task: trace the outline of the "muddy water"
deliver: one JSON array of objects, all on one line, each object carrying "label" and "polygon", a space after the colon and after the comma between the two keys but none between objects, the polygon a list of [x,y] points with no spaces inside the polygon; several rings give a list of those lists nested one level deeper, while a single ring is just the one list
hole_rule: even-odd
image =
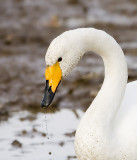
[{"label": "muddy water", "polygon": [[[35,115],[26,111],[21,111],[17,113],[12,113],[12,117],[9,118],[8,123],[4,122],[1,124],[0,129],[1,129],[0,136],[1,145],[0,146],[0,153],[2,160],[12,159],[16,160],[21,159],[34,160],[38,160],[38,159],[42,160],[61,159],[59,158],[66,159],[76,159],[74,151],[73,144],[74,139],[75,129],[78,124],[79,118],[82,116],[83,112],[79,110],[77,110],[74,112],[68,109],[63,109],[61,110],[55,114],[47,114],[39,113]],[[78,117],[76,116],[75,112],[77,113]]]},{"label": "muddy water", "polygon": [[100,0],[84,0],[86,1],[78,0],[5,0],[7,1],[0,0],[0,74],[0,156],[5,160],[9,159],[14,160],[19,158],[22,159],[46,159],[53,160],[58,159],[63,160],[76,159],[74,151],[73,144],[75,130],[80,119],[100,88],[103,80],[103,64],[101,59],[95,54],[87,53],[70,75],[63,80],[59,88],[53,103],[51,107],[47,110],[41,109],[40,102],[43,95],[43,91],[45,83],[44,77],[45,63],[44,58],[46,50],[51,40],[64,31],[70,29],[81,27],[93,27],[105,30],[115,38],[121,46],[125,53],[128,64],[129,72],[129,81],[137,79],[137,8],[137,4],[136,0]]}]

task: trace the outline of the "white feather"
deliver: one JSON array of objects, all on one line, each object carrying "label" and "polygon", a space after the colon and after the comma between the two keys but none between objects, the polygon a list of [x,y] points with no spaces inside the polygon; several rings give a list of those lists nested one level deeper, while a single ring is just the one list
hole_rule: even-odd
[{"label": "white feather", "polygon": [[79,160],[137,160],[137,97],[137,81],[127,84],[127,66],[125,58],[122,50],[116,41],[109,35],[103,31],[91,28],[82,28],[65,32],[53,40],[47,52],[46,57],[46,65],[52,65],[56,62],[59,57],[62,57],[60,64],[63,76],[67,75],[76,65],[85,52],[89,51],[93,51],[101,56],[104,62],[105,70],[105,76],[103,84],[98,94],[86,112],[81,121],[76,133],[75,140],[75,146],[76,154]]}]

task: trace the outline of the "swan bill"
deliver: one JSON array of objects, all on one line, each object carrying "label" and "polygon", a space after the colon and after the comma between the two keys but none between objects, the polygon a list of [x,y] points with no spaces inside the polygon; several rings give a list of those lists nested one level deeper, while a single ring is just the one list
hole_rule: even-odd
[{"label": "swan bill", "polygon": [[61,80],[62,76],[62,72],[60,67],[59,62],[56,62],[54,65],[50,66],[49,65],[45,71],[45,79],[49,81],[49,86],[51,86],[51,89],[53,93],[55,92],[58,85]]},{"label": "swan bill", "polygon": [[44,92],[44,96],[42,100],[41,105],[43,108],[46,107],[48,107],[51,103],[53,99],[57,89],[60,83],[62,76],[61,68],[60,67],[59,62],[55,63],[54,65],[50,66],[49,65],[45,71],[45,74],[46,84]]},{"label": "swan bill", "polygon": [[[41,102],[41,106],[44,108],[48,107],[51,103],[53,99],[56,92],[57,91],[53,92],[52,93],[51,86],[49,86],[49,82],[50,81],[46,80],[46,84],[44,92],[44,94],[43,98]],[[59,86],[60,82],[59,83],[57,87]],[[56,90],[57,90],[57,89],[56,88]]]}]

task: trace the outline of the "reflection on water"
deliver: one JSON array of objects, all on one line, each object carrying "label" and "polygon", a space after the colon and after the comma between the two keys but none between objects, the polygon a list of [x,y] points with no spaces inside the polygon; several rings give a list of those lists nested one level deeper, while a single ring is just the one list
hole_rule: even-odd
[{"label": "reflection on water", "polygon": [[57,112],[53,114],[47,113],[48,114],[41,113],[37,113],[39,114],[35,115],[27,111],[16,112],[12,114],[12,115],[8,120],[7,122],[2,122],[0,125],[0,139],[1,143],[0,148],[0,156],[2,160],[9,160],[7,159],[16,160],[20,159],[35,160],[53,160],[57,159],[64,160],[71,160],[76,159],[74,151],[74,143],[73,145],[75,131],[80,120],[80,118],[83,114],[84,113],[80,110],[76,110],[74,113],[72,110],[66,109],[61,109],[60,112]]}]

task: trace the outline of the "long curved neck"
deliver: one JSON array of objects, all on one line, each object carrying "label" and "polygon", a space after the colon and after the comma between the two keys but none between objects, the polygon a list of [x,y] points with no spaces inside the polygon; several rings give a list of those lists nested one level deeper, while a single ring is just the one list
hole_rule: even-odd
[{"label": "long curved neck", "polygon": [[80,40],[77,42],[77,46],[78,45],[84,44],[82,46],[83,50],[82,52],[92,51],[98,54],[102,57],[104,63],[105,69],[105,76],[103,84],[98,94],[87,111],[86,115],[88,118],[88,116],[93,119],[98,123],[104,123],[104,125],[111,124],[112,124],[115,118],[122,101],[125,92],[125,88],[127,83],[127,66],[125,58],[122,50],[116,41],[109,35],[103,31],[94,29],[80,29],[79,31],[80,35],[77,35]]}]

